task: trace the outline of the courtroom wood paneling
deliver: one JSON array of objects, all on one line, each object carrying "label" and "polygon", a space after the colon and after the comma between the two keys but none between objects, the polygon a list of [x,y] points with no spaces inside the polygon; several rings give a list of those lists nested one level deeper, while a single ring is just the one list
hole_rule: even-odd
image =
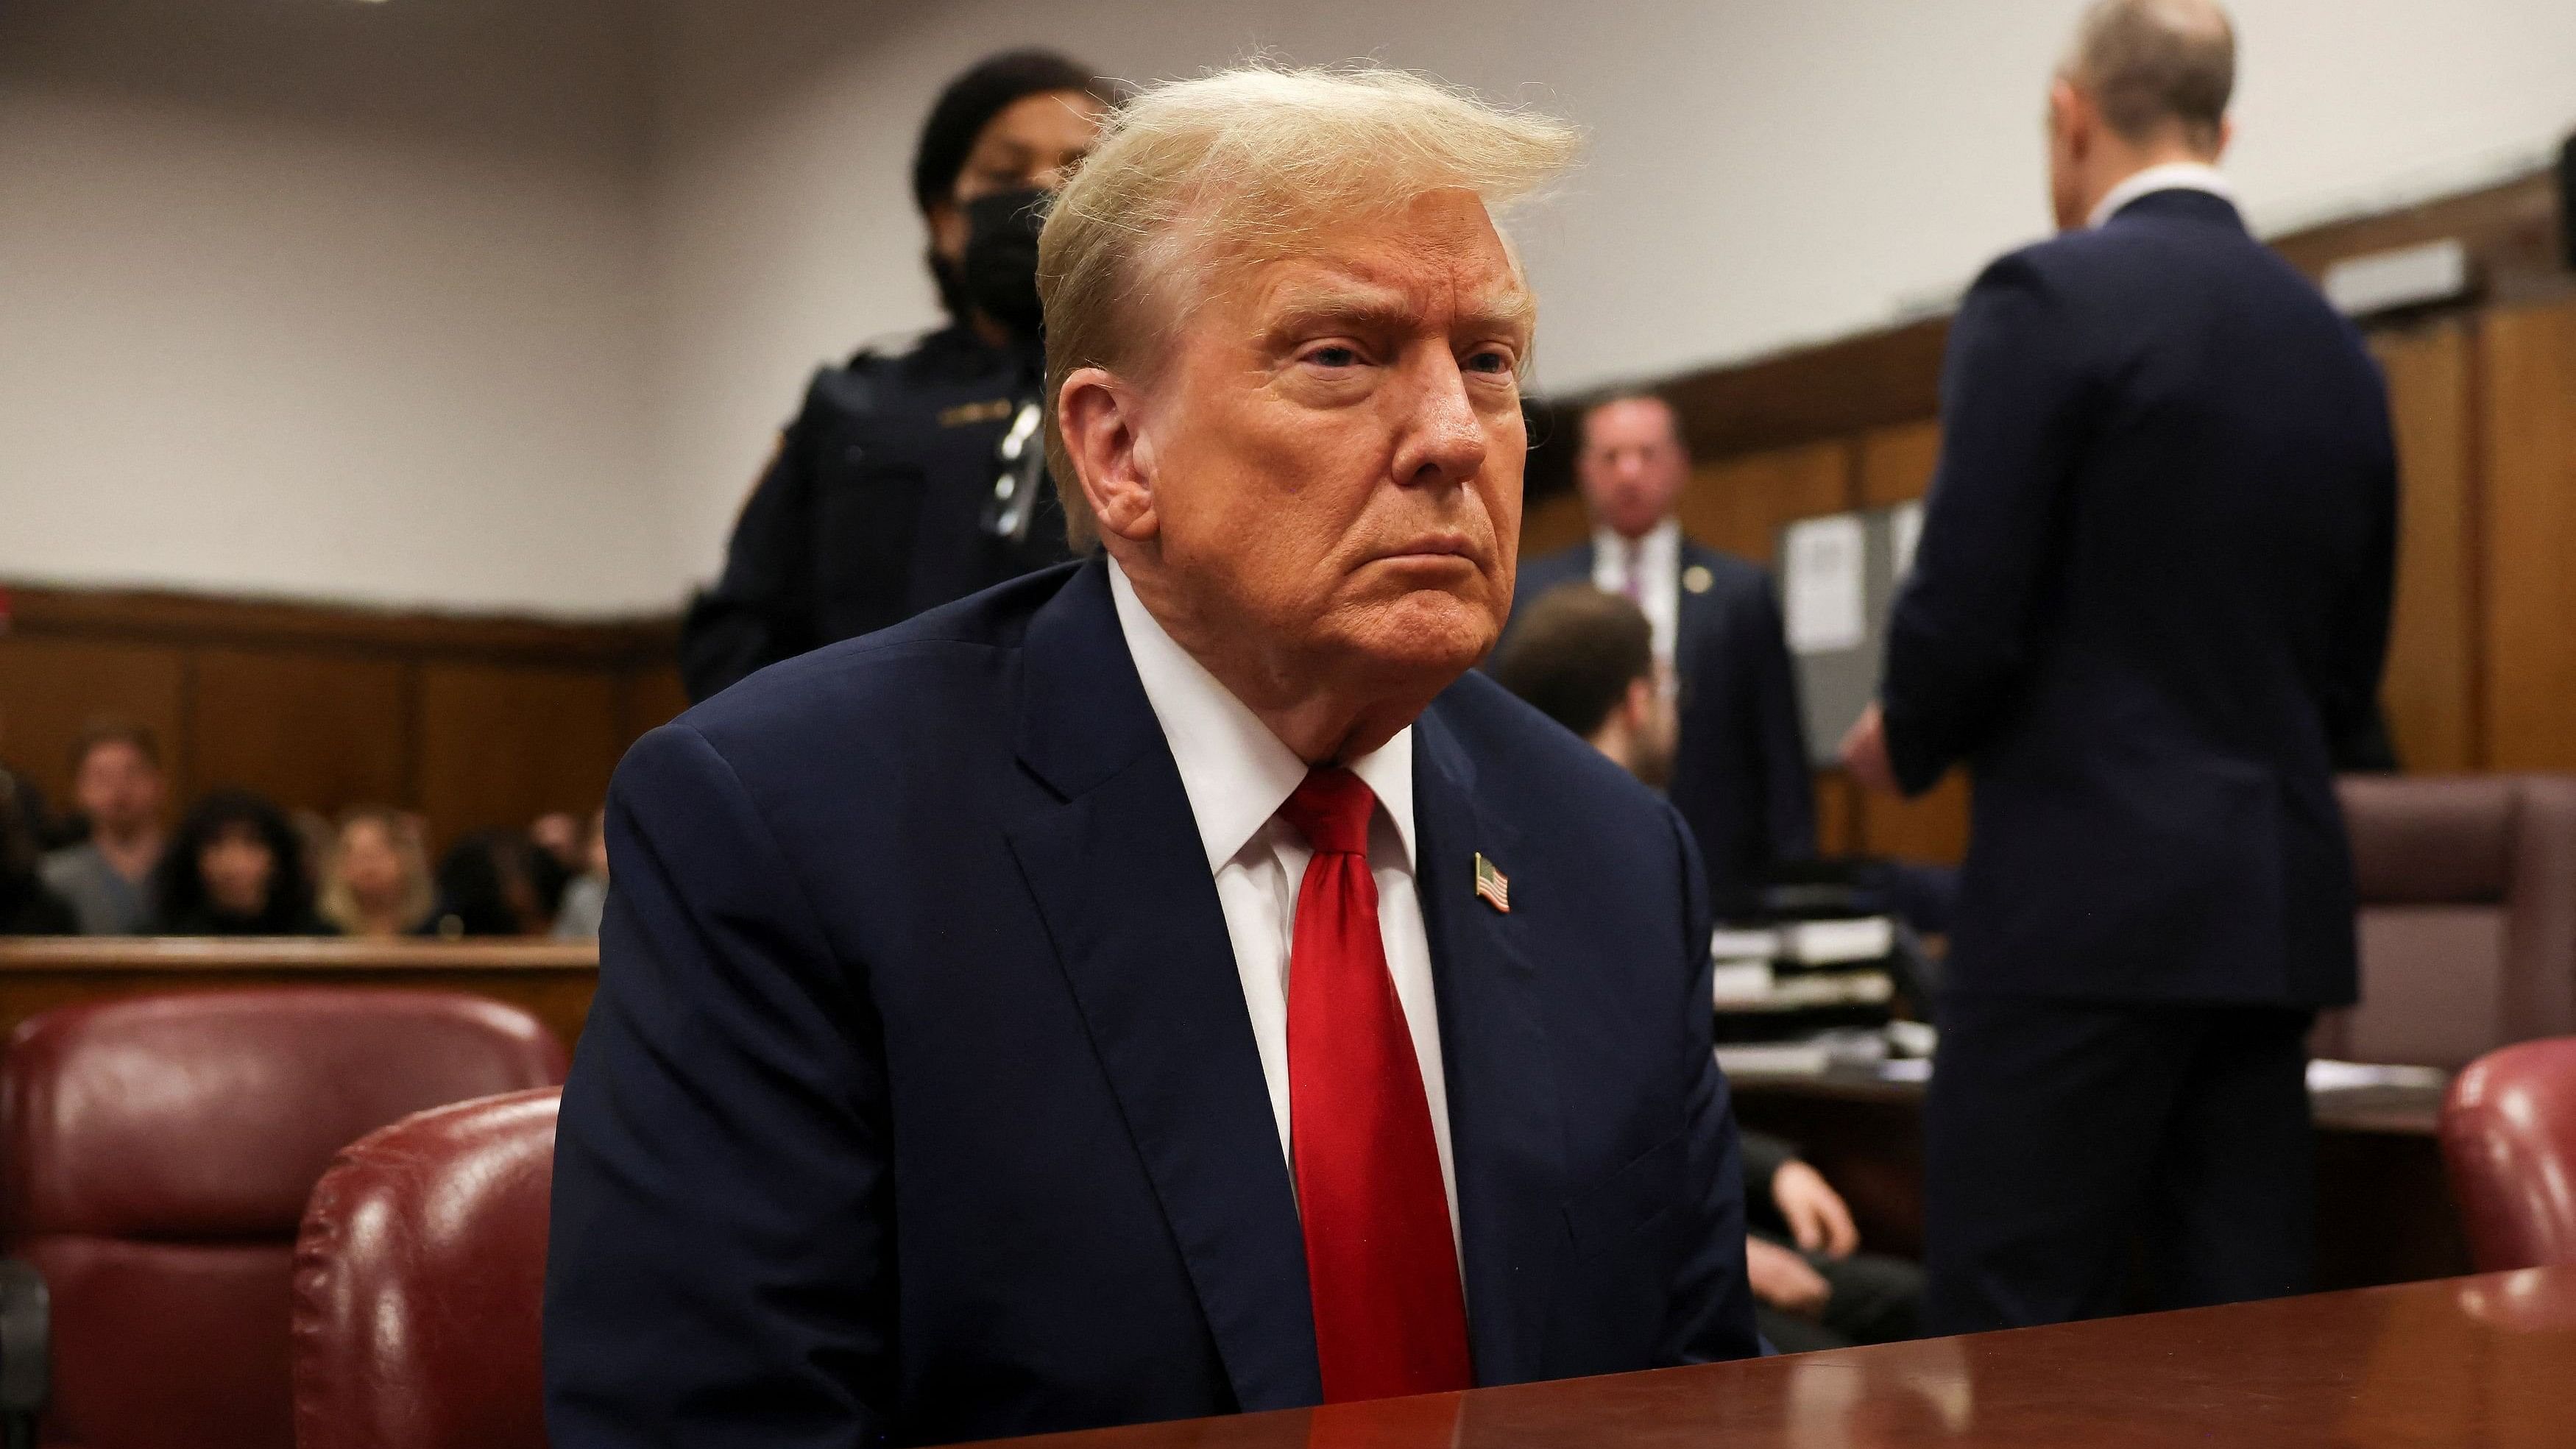
[{"label": "courtroom wood paneling", "polygon": [[690,706],[677,666],[662,665],[628,671],[622,678],[621,703],[621,734],[629,741],[669,721]]},{"label": "courtroom wood paneling", "polygon": [[[1857,800],[1857,848],[1860,853],[1952,865],[1963,857],[1969,834],[1969,787],[1964,770],[1954,769],[1932,791],[1909,801],[1871,793]],[[1927,421],[1871,431],[1859,441],[1858,490],[1861,507],[1888,507],[1921,498],[1928,492],[1939,457],[1940,436],[1937,422]]]},{"label": "courtroom wood paneling", "polygon": [[1948,329],[1947,318],[1934,318],[1809,348],[1687,375],[1656,389],[1674,403],[1693,453],[1704,461],[1832,437],[1849,437],[1869,429],[1932,418],[1938,411],[1937,383]]},{"label": "courtroom wood paneling", "polygon": [[2485,680],[2486,767],[2499,770],[2576,769],[2576,303],[2492,312],[2482,320],[2479,351],[2484,388],[2481,430],[2485,466],[2485,545],[2488,567]]},{"label": "courtroom wood paneling", "polygon": [[628,741],[686,707],[676,668],[675,619],[596,623],[428,614],[160,593],[11,588],[6,629],[0,629],[0,757],[31,772],[59,805],[67,794],[64,752],[85,720],[103,712],[137,718],[163,735],[177,806],[213,784],[258,788],[285,806],[331,813],[362,801],[425,810],[437,846],[474,825],[519,825],[546,809],[596,809],[609,768]]},{"label": "courtroom wood paneling", "polygon": [[1798,519],[1844,511],[1853,506],[1853,447],[1844,441],[1828,441],[1703,463],[1695,468],[1678,511],[1685,533],[1701,542],[1769,566],[1773,562],[1779,528]]},{"label": "courtroom wood paneling", "polygon": [[186,660],[181,650],[161,645],[79,639],[51,639],[20,632],[0,633],[0,759],[36,779],[56,809],[67,808],[70,789],[69,753],[90,720],[108,714],[145,726],[159,737],[167,763],[178,767],[183,739]]},{"label": "courtroom wood paneling", "polygon": [[1818,770],[1815,775],[1815,790],[1818,848],[1820,856],[1831,857],[1853,854],[1858,848],[1858,791],[1845,773],[1838,769]]},{"label": "courtroom wood paneling", "polygon": [[1522,519],[1518,557],[1523,561],[1583,542],[1590,533],[1588,516],[1578,493],[1562,493],[1539,501],[1525,510]]},{"label": "courtroom wood paneling", "polygon": [[14,628],[20,633],[196,645],[303,646],[385,651],[406,656],[430,654],[533,662],[617,666],[672,659],[676,653],[677,621],[671,617],[600,623],[564,622],[518,617],[393,612],[379,609],[151,591],[91,590],[16,586],[9,589]]},{"label": "courtroom wood paneling", "polygon": [[2381,333],[2372,344],[2386,376],[2400,464],[2401,499],[2398,571],[2383,697],[2389,729],[2402,767],[2417,772],[2459,772],[2482,764],[2475,719],[2482,640],[2477,625],[2478,538],[2473,494],[2470,331],[2464,321],[2450,318],[2421,328]]},{"label": "courtroom wood paneling", "polygon": [[433,663],[422,669],[419,805],[442,839],[476,828],[523,826],[540,814],[560,810],[585,815],[601,804],[612,769],[628,740],[621,723],[617,682],[604,674],[543,666]]},{"label": "courtroom wood paneling", "polygon": [[2564,222],[2559,215],[2554,177],[2543,171],[2485,188],[2270,238],[2266,243],[2310,276],[2321,281],[2328,267],[2338,260],[2445,239],[2462,242],[2484,289],[2482,300],[2513,302],[2566,294],[2568,286],[2559,239]]},{"label": "courtroom wood paneling", "polygon": [[151,994],[288,986],[453,991],[481,995],[522,1007],[552,1028],[568,1048],[578,1041],[597,982],[596,943],[529,940],[381,941],[326,939],[99,938],[95,939],[0,939],[0,1041],[8,1040],[21,1022],[48,1009],[83,1002]]},{"label": "courtroom wood paneling", "polygon": [[[1695,454],[1710,459],[1912,423],[1935,417],[1948,318],[1936,316],[1777,355],[1708,368],[1661,382],[1656,390],[1673,401]],[[2551,177],[2544,171],[2480,190],[2267,238],[2269,244],[2315,278],[2336,260],[2443,238],[2463,241],[2483,285],[2479,300],[2514,302],[2565,297],[2574,285],[2559,262],[2561,229]]]},{"label": "courtroom wood paneling", "polygon": [[1888,507],[1923,497],[1928,492],[1939,454],[1940,436],[1937,422],[1925,421],[1876,430],[1861,436],[1858,481],[1860,507]]},{"label": "courtroom wood paneling", "polygon": [[1899,799],[1874,793],[1863,794],[1859,808],[1860,853],[1952,865],[1962,860],[1968,841],[1970,788],[1965,770],[1954,767],[1931,791],[1914,799]]},{"label": "courtroom wood paneling", "polygon": [[193,719],[188,741],[189,777],[203,786],[238,785],[330,816],[358,804],[399,804],[412,798],[408,773],[410,725],[405,668],[396,661],[316,652],[212,646],[198,652],[195,662]]}]

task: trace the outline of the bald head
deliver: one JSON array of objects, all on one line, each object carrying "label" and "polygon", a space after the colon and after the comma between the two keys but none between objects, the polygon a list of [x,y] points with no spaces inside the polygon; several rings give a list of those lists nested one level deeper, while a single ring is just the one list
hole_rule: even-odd
[{"label": "bald head", "polygon": [[2130,175],[2165,163],[2216,163],[2229,138],[2228,104],[2234,81],[2234,37],[2228,17],[2210,0],[2100,0],[2084,15],[2072,50],[2055,75],[2049,91],[2049,182],[2051,207],[2061,230],[2087,225],[2096,206]]},{"label": "bald head", "polygon": [[2198,154],[2214,155],[2219,148],[2235,74],[2235,38],[2226,13],[2210,0],[2101,0],[2083,18],[2072,52],[2061,68],[2061,78],[2090,97],[2108,128],[2134,146],[2149,146],[2170,135]]}]

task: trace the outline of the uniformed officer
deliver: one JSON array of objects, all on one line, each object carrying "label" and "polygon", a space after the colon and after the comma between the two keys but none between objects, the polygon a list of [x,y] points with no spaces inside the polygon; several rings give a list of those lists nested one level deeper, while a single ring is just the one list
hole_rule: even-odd
[{"label": "uniformed officer", "polygon": [[682,634],[682,670],[692,700],[702,700],[762,666],[877,628],[1068,556],[1060,507],[1043,465],[1036,240],[1044,199],[1089,148],[1115,95],[1090,69],[1049,51],[1021,50],[991,56],[951,81],[930,112],[917,146],[911,184],[930,236],[927,260],[951,323],[901,352],[860,351],[846,365],[820,370],[736,524],[722,578],[692,603]]}]

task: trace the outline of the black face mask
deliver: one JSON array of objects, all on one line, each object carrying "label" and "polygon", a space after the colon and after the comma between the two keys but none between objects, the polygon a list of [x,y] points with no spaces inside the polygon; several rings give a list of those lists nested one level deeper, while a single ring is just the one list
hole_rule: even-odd
[{"label": "black face mask", "polygon": [[1024,337],[1037,338],[1043,314],[1037,287],[1038,239],[1051,193],[1034,188],[984,195],[963,204],[969,231],[959,268],[963,291],[977,309]]}]

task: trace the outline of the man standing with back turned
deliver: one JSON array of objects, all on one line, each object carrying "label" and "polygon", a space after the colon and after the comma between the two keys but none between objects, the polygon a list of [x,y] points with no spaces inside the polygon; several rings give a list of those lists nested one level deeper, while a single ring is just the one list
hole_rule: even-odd
[{"label": "man standing with back turned", "polygon": [[2063,236],[2002,258],[1976,282],[1953,325],[1944,382],[1943,450],[1911,579],[1895,607],[1880,698],[1846,739],[1845,760],[1865,784],[1921,792],[1959,759],[1974,770],[1974,812],[1927,1118],[1927,1250],[1932,1331],[1956,1332],[2101,1315],[2121,1308],[2135,1230],[2161,1307],[2296,1293],[2308,1279],[2314,1213],[2304,1040],[2315,1011],[2355,1000],[2354,894],[2328,749],[2371,710],[2383,660],[2392,582],[2396,478],[2382,382],[2355,333],[2295,271],[2249,236],[2217,171],[2235,62],[2231,24],[2208,0],[2109,0],[2090,11],[2049,96],[2051,194]]},{"label": "man standing with back turned", "polygon": [[1741,1356],[1754,1350],[1735,1127],[1711,1046],[1709,908],[1688,832],[1667,804],[1471,667],[1492,646],[1513,594],[1534,299],[1487,209],[1530,192],[1569,158],[1572,131],[1402,74],[1246,70],[1150,88],[1118,115],[1047,217],[1039,254],[1049,350],[1048,446],[1079,547],[1106,550],[763,671],[638,742],[612,785],[600,988],[562,1101],[544,1340],[550,1441],[560,1449],[816,1449],[953,1440],[1407,1394]]}]

